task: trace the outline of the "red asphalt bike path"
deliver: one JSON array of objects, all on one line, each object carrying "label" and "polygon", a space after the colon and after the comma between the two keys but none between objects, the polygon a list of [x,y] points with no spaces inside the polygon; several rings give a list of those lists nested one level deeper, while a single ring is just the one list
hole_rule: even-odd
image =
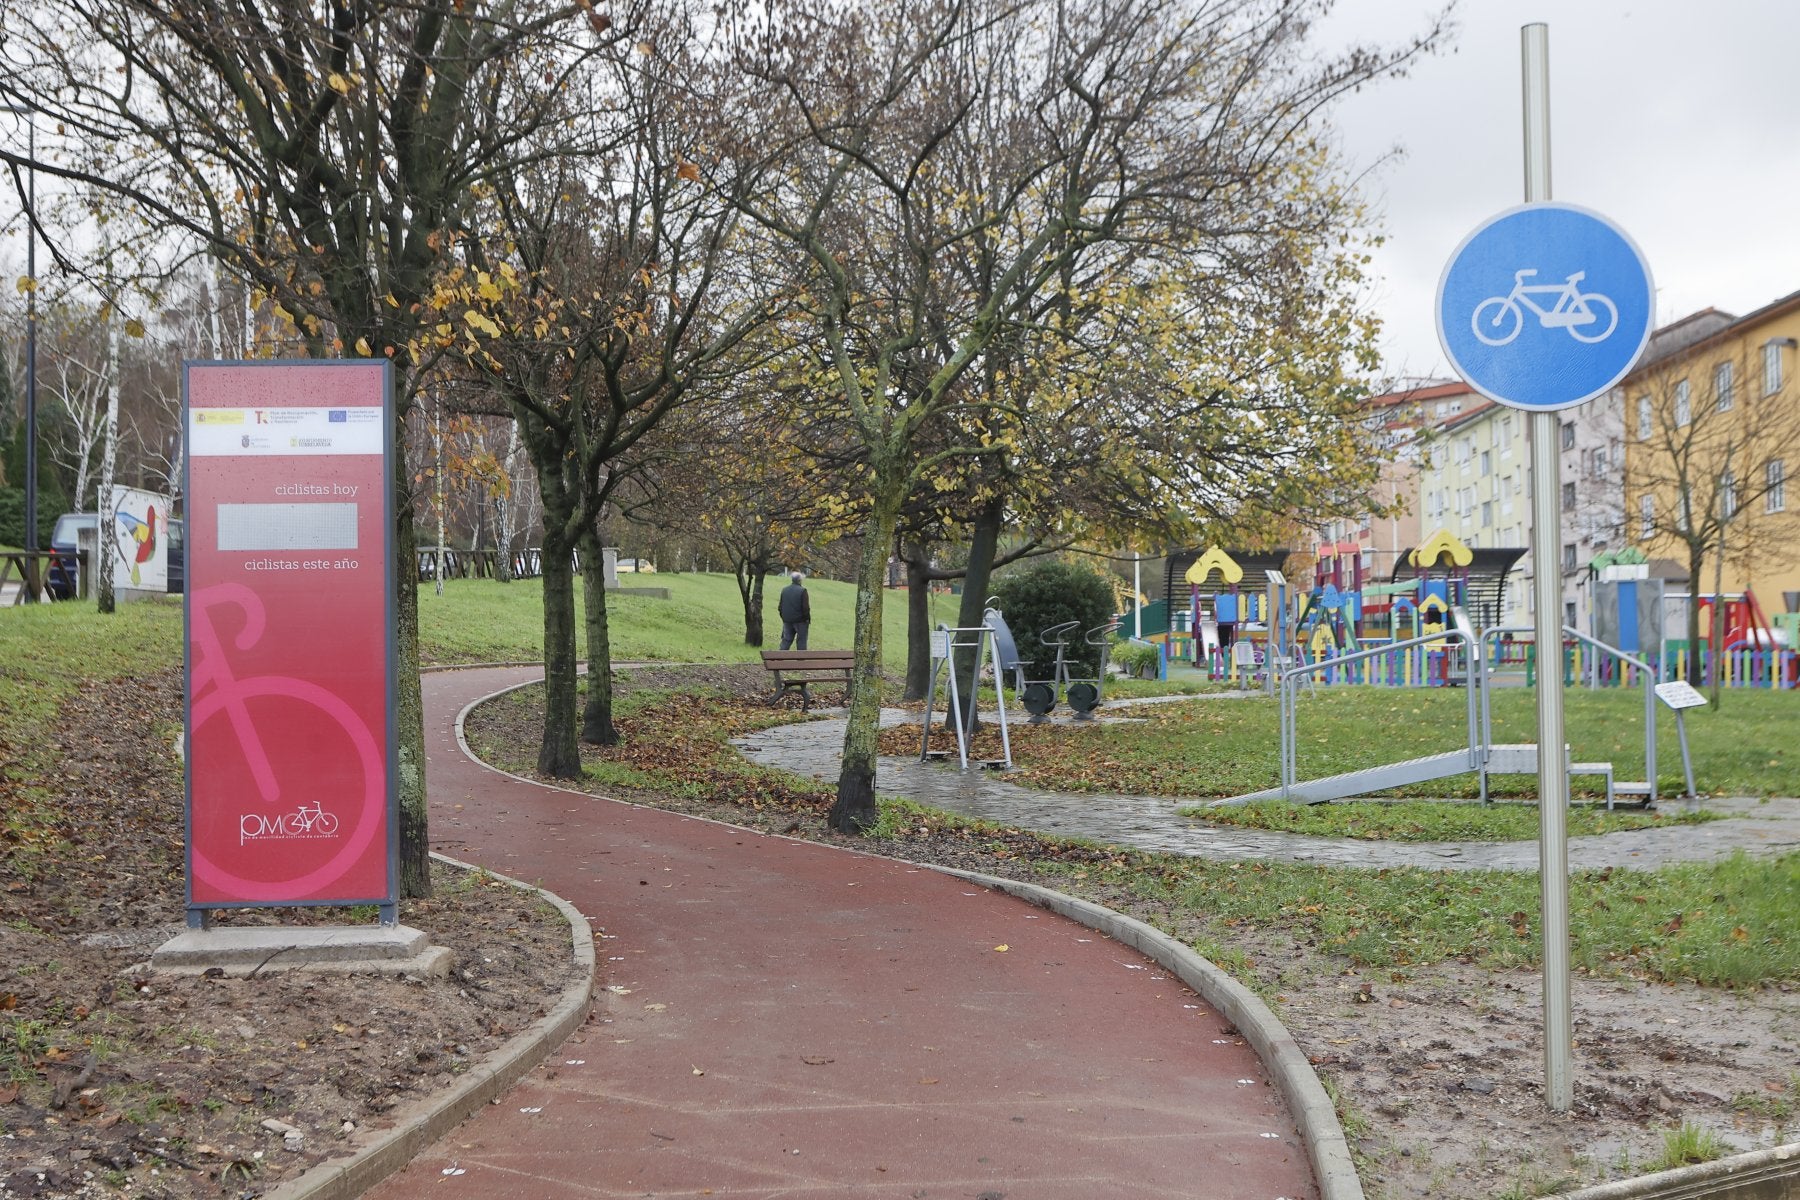
[{"label": "red asphalt bike path", "polygon": [[1316,1199],[1318,1191],[1295,1125],[1255,1054],[1217,1013],[1153,962],[1096,932],[1023,902],[926,868],[514,780],[467,759],[456,741],[455,718],[471,700],[541,674],[538,669],[499,668],[430,673],[423,677],[433,848],[559,893],[592,921],[599,969],[593,1018],[518,1085],[367,1194],[373,1198],[884,1197],[930,1200]]}]

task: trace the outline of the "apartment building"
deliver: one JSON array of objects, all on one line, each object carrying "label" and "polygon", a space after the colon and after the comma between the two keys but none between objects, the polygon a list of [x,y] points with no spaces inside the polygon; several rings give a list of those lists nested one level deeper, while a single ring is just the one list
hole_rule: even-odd
[{"label": "apartment building", "polygon": [[1800,604],[1800,498],[1790,497],[1788,483],[1800,457],[1800,291],[1737,319],[1710,309],[1669,328],[1676,336],[1654,340],[1642,363],[1622,382],[1625,535],[1655,561],[1666,559],[1670,574],[1688,575],[1697,562],[1702,576],[1688,581],[1694,591],[1736,593],[1753,587],[1768,612],[1780,612],[1789,602]]},{"label": "apartment building", "polygon": [[1399,557],[1415,546],[1434,529],[1421,527],[1418,482],[1421,459],[1430,432],[1445,421],[1462,417],[1473,405],[1489,403],[1463,382],[1425,381],[1372,397],[1364,404],[1364,424],[1383,457],[1383,470],[1373,495],[1381,507],[1395,510],[1380,518],[1368,513],[1329,522],[1317,533],[1322,549],[1329,547],[1340,555],[1353,549],[1360,559],[1363,579],[1390,580]]},{"label": "apartment building", "polygon": [[[1428,533],[1442,527],[1472,548],[1528,548],[1530,542],[1529,415],[1472,395],[1463,412],[1431,430],[1421,449],[1416,487],[1422,529]],[[1529,554],[1509,578],[1501,600],[1501,623],[1525,624],[1531,616],[1531,560]]]}]

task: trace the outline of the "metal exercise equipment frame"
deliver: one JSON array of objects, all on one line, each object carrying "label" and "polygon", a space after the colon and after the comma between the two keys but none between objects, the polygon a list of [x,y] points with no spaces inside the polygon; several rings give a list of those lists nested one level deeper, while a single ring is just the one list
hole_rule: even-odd
[{"label": "metal exercise equipment frame", "polygon": [[1088,721],[1094,719],[1093,714],[1102,701],[1104,683],[1113,635],[1123,624],[1117,620],[1111,620],[1085,631],[1084,644],[1098,647],[1097,675],[1092,678],[1077,678],[1069,675],[1066,662],[1062,666],[1061,674],[1064,699],[1071,709],[1075,720]]},{"label": "metal exercise equipment frame", "polygon": [[1060,694],[1066,701],[1068,677],[1066,655],[1068,632],[1079,627],[1079,620],[1060,622],[1043,630],[1039,634],[1039,643],[1056,651],[1051,678],[1030,681],[1024,678],[1022,663],[1019,670],[1019,701],[1030,714],[1029,724],[1041,724],[1055,710]]},{"label": "metal exercise equipment frame", "polygon": [[[1612,778],[1610,764],[1606,764],[1607,793],[1606,808],[1612,810],[1616,793],[1643,797],[1644,807],[1653,806],[1657,797],[1656,695],[1654,686],[1659,677],[1657,669],[1644,660],[1565,624],[1561,629],[1562,634],[1644,672],[1647,683],[1644,687],[1645,717],[1645,780],[1615,784]],[[1555,680],[1561,681],[1562,655],[1560,644],[1547,656],[1541,647],[1537,648],[1537,679],[1541,687],[1547,672],[1555,672]],[[1511,634],[1535,632],[1535,626],[1498,626],[1483,631],[1481,639],[1485,648],[1488,639]],[[1485,687],[1482,696],[1482,735],[1484,743],[1491,744],[1491,707]],[[1481,769],[1480,793],[1483,803],[1488,802],[1488,775],[1493,772],[1485,760]],[[1575,769],[1573,774],[1592,774],[1596,771]],[[1597,767],[1602,764],[1577,764],[1581,767]],[[1491,661],[1484,652],[1484,660]]]},{"label": "metal exercise equipment frame", "polygon": [[1450,614],[1454,628],[1437,633],[1312,663],[1303,663],[1281,671],[1281,746],[1282,798],[1291,801],[1291,792],[1297,781],[1297,692],[1299,682],[1315,673],[1351,662],[1417,646],[1457,643],[1464,648],[1464,677],[1468,693],[1468,770],[1478,770],[1484,758],[1477,692],[1483,687],[1482,649],[1464,610],[1453,606]]},{"label": "metal exercise equipment frame", "polygon": [[[941,624],[931,635],[932,670],[922,725],[920,761],[930,760],[929,737],[939,677],[944,673],[949,678],[945,721],[955,729],[960,767],[966,771],[970,765],[968,751],[969,731],[976,708],[981,674],[986,663],[993,662],[995,670],[996,709],[1004,757],[1000,764],[1010,770],[1013,765],[1004,696],[1005,690],[1003,675],[1008,665],[1019,671],[1018,663],[1006,664],[1001,662],[999,634],[992,621],[1000,616],[996,610],[988,609],[981,627],[951,627]],[[973,650],[976,694],[969,697],[965,711],[955,660],[958,650]],[[1004,641],[1011,645],[1010,633]]]}]

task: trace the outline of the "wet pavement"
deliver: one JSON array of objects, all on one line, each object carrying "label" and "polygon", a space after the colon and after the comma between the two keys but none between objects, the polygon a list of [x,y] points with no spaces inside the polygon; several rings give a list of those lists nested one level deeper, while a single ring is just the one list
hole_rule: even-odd
[{"label": "wet pavement", "polygon": [[[963,815],[1059,836],[1077,837],[1150,851],[1224,860],[1268,859],[1338,866],[1538,870],[1537,841],[1414,843],[1333,839],[1215,825],[1177,814],[1207,800],[1097,793],[1053,793],[1019,786],[996,771],[885,755],[878,764],[877,791]],[[1772,855],[1800,849],[1800,799],[1706,799],[1704,807],[1731,815],[1727,820],[1570,838],[1570,869],[1649,868],[1676,862],[1717,860],[1740,850],[1753,855]],[[817,778],[835,779],[839,771],[845,720],[839,717],[782,726],[736,740],[740,751],[753,761]],[[918,715],[885,709],[882,722],[891,726]],[[1658,807],[1671,810],[1685,802],[1665,797]],[[1207,699],[1227,703],[1234,694],[1212,693]]]}]

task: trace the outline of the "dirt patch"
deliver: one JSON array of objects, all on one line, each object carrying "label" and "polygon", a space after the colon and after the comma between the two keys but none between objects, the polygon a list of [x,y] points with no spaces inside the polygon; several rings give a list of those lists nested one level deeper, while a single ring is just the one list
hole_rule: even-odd
[{"label": "dirt patch", "polygon": [[[0,847],[0,1195],[11,1197],[252,1197],[343,1150],[351,1136],[384,1128],[396,1107],[450,1086],[483,1055],[539,1018],[573,976],[567,923],[552,905],[483,874],[435,866],[433,900],[406,902],[401,917],[455,954],[450,979],[264,972],[248,978],[156,977],[132,968],[183,925],[182,779],[170,736],[180,718],[180,675],[173,671],[75,698],[63,708],[53,732],[55,772],[28,801],[17,779],[3,785],[0,808],[42,819],[8,826]],[[367,923],[373,911],[301,910],[222,912],[221,923]],[[295,1142],[261,1125],[267,1118],[301,1131]]]}]

